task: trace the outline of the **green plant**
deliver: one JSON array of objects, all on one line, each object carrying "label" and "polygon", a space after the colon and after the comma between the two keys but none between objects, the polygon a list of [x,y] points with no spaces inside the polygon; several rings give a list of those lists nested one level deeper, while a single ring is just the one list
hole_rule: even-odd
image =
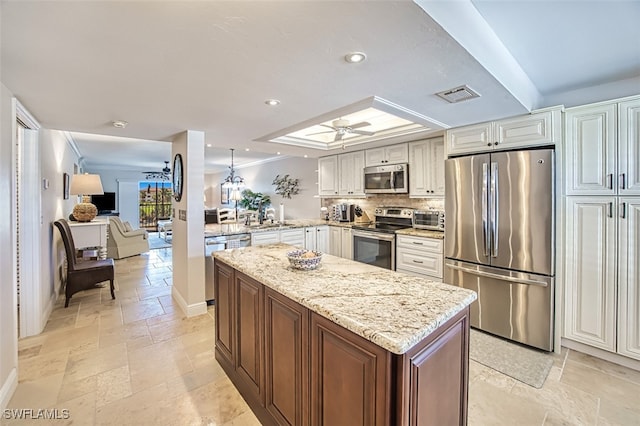
[{"label": "green plant", "polygon": [[253,192],[249,189],[246,189],[241,192],[242,198],[239,203],[243,208],[253,210],[257,210],[259,206],[259,202],[262,201],[262,209],[270,206],[271,202],[270,197],[259,192]]}]

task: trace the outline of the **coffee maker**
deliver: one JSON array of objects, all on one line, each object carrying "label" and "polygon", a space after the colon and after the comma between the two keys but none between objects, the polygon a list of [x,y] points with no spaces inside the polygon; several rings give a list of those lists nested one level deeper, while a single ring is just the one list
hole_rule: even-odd
[{"label": "coffee maker", "polygon": [[332,205],[332,216],[333,220],[340,222],[353,222],[355,218],[355,205],[347,203],[343,203],[339,204]]}]

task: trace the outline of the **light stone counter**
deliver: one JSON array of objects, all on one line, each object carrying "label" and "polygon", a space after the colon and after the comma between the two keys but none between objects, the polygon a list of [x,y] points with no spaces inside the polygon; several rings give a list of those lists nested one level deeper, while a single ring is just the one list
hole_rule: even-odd
[{"label": "light stone counter", "polygon": [[242,223],[205,224],[205,237],[251,233],[274,231],[282,229],[290,229],[303,227],[328,225],[341,226],[338,222],[328,221],[320,219],[304,219],[300,220],[287,220],[282,224],[265,222],[262,226],[254,222],[250,226],[246,226]]},{"label": "light stone counter", "polygon": [[325,254],[319,267],[311,271],[301,271],[290,268],[286,253],[294,247],[284,244],[267,245],[214,252],[213,257],[250,276],[265,285],[362,337],[393,353],[403,354],[476,299],[476,292],[444,284]]},{"label": "light stone counter", "polygon": [[409,229],[403,229],[396,231],[396,234],[402,235],[406,235],[423,237],[437,239],[444,239],[444,232],[440,231],[425,230],[421,229],[407,228]]}]

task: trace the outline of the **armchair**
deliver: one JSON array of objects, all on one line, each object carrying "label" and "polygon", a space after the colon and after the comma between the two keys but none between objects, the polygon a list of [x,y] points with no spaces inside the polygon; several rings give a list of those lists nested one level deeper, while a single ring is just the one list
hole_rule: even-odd
[{"label": "armchair", "polygon": [[67,275],[65,289],[66,300],[65,301],[65,308],[68,307],[70,299],[74,293],[84,290],[98,287],[97,284],[109,280],[112,299],[115,299],[114,288],[114,264],[113,259],[79,261],[76,257],[76,249],[71,231],[68,224],[63,218],[54,222],[54,224],[59,230],[64,244],[67,261]]},{"label": "armchair", "polygon": [[119,218],[114,216],[109,218],[109,230],[107,242],[107,256],[116,259],[137,255],[149,250],[148,234],[146,230],[142,229],[133,230],[128,222],[122,222]]}]

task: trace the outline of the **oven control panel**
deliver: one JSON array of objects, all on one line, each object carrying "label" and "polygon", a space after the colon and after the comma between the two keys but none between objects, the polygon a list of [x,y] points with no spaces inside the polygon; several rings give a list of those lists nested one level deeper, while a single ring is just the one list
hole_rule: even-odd
[{"label": "oven control panel", "polygon": [[387,217],[404,218],[413,219],[414,209],[399,207],[379,207],[374,210],[376,216]]}]

